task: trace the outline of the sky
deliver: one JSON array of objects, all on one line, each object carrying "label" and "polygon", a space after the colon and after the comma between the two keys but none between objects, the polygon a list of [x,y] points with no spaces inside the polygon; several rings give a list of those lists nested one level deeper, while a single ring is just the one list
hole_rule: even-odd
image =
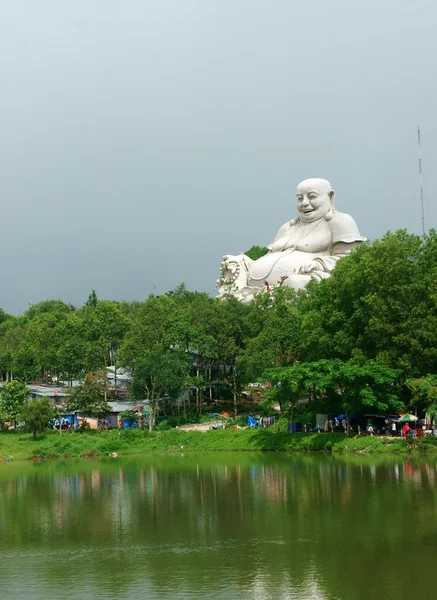
[{"label": "sky", "polygon": [[93,288],[101,299],[142,301],[151,293],[162,294],[184,281],[188,288],[213,294],[222,256],[271,243],[279,227],[296,214],[295,186],[306,177],[329,178],[336,192],[336,209],[352,214],[364,236],[373,239],[399,227],[420,234],[421,218],[417,156],[417,126],[421,127],[426,229],[437,226],[437,35],[437,3],[433,0],[304,0],[0,0],[0,82],[1,96],[0,177],[2,276],[0,307],[12,314],[22,314],[31,303],[57,298],[81,307]]}]

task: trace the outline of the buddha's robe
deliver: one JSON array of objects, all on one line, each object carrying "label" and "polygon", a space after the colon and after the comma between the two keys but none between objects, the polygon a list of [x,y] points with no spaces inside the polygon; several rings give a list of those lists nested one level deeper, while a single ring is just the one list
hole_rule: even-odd
[{"label": "buddha's robe", "polygon": [[[349,254],[358,243],[367,240],[360,234],[354,219],[347,214],[334,211],[315,222],[303,223],[298,217],[284,224],[279,230],[273,242],[269,247],[270,253],[251,263],[248,276],[248,285],[250,286],[274,285],[286,277],[283,283],[291,287],[300,288],[305,286],[311,278],[322,279],[328,277],[339,259]],[[317,268],[307,273],[301,271],[304,266],[313,261],[317,263]]]}]

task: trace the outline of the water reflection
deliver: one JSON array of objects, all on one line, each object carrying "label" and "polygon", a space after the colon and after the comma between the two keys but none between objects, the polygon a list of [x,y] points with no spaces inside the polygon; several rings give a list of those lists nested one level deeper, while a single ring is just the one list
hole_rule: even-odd
[{"label": "water reflection", "polygon": [[437,556],[436,463],[400,460],[340,459],[283,455],[234,454],[206,455],[153,456],[84,462],[12,465],[0,466],[0,558],[4,574],[0,580],[0,592],[11,598],[99,597],[104,598],[213,598],[386,599],[399,598],[399,593],[414,595],[419,585],[422,599],[436,598],[430,579]]}]

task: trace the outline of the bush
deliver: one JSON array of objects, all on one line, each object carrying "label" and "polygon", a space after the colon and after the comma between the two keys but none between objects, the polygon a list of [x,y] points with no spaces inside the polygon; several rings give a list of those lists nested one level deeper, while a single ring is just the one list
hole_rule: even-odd
[{"label": "bush", "polygon": [[35,440],[38,433],[42,434],[48,427],[50,422],[54,415],[53,407],[48,399],[45,398],[41,400],[33,400],[26,403],[21,412],[19,419],[25,421],[26,430],[32,433]]}]

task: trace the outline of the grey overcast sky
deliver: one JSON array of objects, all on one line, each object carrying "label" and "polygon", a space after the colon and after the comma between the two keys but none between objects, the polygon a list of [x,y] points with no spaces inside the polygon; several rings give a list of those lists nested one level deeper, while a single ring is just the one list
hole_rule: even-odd
[{"label": "grey overcast sky", "polygon": [[21,314],[30,303],[55,298],[81,306],[93,287],[103,299],[143,300],[150,293],[163,293],[183,281],[191,289],[213,293],[222,255],[270,243],[280,226],[295,214],[295,185],[306,177],[330,178],[337,195],[337,209],[353,214],[363,235],[374,238],[401,227],[420,234],[420,209],[417,158],[417,125],[421,126],[427,227],[437,227],[437,2],[430,0],[0,0],[0,83],[1,87],[0,190],[2,209],[1,245],[3,268],[0,307],[14,314]]}]

